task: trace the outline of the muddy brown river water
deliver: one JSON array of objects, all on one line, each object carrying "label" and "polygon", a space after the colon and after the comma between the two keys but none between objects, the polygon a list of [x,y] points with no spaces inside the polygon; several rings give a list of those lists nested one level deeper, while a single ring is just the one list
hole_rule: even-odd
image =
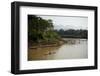
[{"label": "muddy brown river water", "polygon": [[85,59],[83,58],[88,58],[88,46],[87,39],[73,39],[69,38],[71,39],[65,38],[63,39],[69,42],[67,43],[66,43],[60,46],[56,47],[46,47],[42,48],[30,49],[28,51],[28,59],[29,61],[36,60],[50,60],[65,59],[83,59],[81,58]]}]

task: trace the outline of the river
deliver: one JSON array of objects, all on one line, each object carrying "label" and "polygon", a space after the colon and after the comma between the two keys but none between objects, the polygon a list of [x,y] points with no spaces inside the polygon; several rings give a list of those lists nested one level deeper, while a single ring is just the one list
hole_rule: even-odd
[{"label": "river", "polygon": [[64,38],[64,40],[68,41],[68,42],[60,46],[56,47],[47,47],[43,48],[31,49],[28,50],[28,59],[29,61],[36,60],[50,60],[65,59],[81,59],[88,58],[88,46],[87,39],[78,39],[68,38]]}]

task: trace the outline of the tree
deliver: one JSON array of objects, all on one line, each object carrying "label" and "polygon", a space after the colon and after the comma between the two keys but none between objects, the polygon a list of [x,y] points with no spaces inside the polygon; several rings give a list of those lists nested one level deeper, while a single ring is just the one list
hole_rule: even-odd
[{"label": "tree", "polygon": [[47,20],[44,19],[35,15],[29,15],[28,18],[28,39],[29,43],[31,41],[38,42],[43,41],[47,41],[56,40],[54,39],[59,37],[57,37],[58,35],[52,30],[54,30],[53,23],[51,19]]},{"label": "tree", "polygon": [[61,37],[72,38],[86,38],[87,40],[88,36],[88,31],[86,30],[81,30],[83,29],[77,30],[73,29],[65,30],[61,29],[59,30],[55,30],[55,32],[59,34]]}]

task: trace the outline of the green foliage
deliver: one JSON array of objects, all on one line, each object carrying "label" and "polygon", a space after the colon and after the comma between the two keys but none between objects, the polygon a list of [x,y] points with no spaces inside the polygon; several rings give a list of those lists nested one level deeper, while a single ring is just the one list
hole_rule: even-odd
[{"label": "green foliage", "polygon": [[77,30],[73,29],[65,30],[61,29],[59,30],[55,30],[55,32],[59,34],[61,37],[72,38],[86,38],[87,40],[88,36],[88,31],[86,30],[81,30],[83,29]]},{"label": "green foliage", "polygon": [[28,41],[31,42],[29,41],[38,42],[43,42],[41,41],[46,42],[50,42],[55,41],[60,38],[58,34],[52,30],[55,30],[53,29],[53,25],[52,20],[48,19],[50,20],[46,20],[42,18],[35,15],[29,15],[28,18]]}]

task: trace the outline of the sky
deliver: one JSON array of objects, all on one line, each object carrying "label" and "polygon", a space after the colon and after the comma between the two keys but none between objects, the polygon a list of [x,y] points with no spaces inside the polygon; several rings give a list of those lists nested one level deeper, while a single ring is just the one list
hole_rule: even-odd
[{"label": "sky", "polygon": [[54,25],[54,29],[58,29],[57,30],[61,29],[65,30],[72,29],[77,29],[75,30],[80,29],[88,29],[87,25],[88,27],[88,17],[74,16],[60,16],[46,15],[38,15],[39,17],[43,17],[42,18],[47,20],[50,19],[52,20]]}]

